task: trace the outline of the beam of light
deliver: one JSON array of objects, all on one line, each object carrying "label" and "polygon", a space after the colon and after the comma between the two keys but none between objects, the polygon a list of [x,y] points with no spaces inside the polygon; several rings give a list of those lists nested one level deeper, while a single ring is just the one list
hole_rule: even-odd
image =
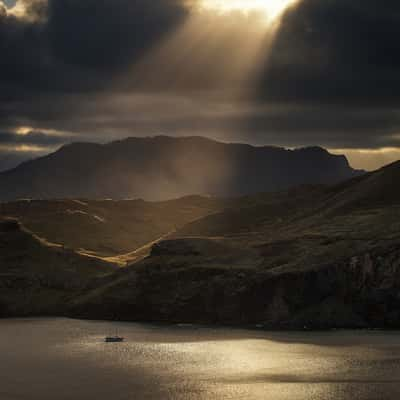
[{"label": "beam of light", "polygon": [[133,79],[140,85],[150,86],[156,89],[167,90],[210,89],[214,90],[223,89],[226,94],[228,90],[245,86],[245,81],[252,76],[252,70],[256,68],[258,61],[263,55],[263,48],[266,42],[266,32],[260,20],[254,19],[250,26],[240,17],[231,18],[213,15],[203,15],[195,14],[182,27],[136,64],[132,72]]},{"label": "beam of light", "polygon": [[239,11],[244,13],[261,12],[269,20],[274,20],[280,15],[291,5],[296,1],[294,0],[200,0],[200,7],[204,9],[214,10],[221,13],[229,13],[235,11]]},{"label": "beam of light", "polygon": [[[218,115],[220,108],[216,107],[212,116],[202,114],[200,109],[194,119],[191,115],[191,134],[197,130],[201,135],[202,121],[212,121],[216,136],[223,140],[238,128],[235,118],[228,121],[223,117],[228,111],[234,115],[240,110],[250,91],[261,64],[264,62],[272,36],[272,25],[266,26],[265,19],[256,13],[246,15],[242,13],[222,14],[210,10],[199,11],[196,7],[189,17],[176,31],[172,32],[140,59],[130,70],[128,76],[121,76],[119,80],[112,83],[128,92],[132,86],[138,94],[151,90],[155,93],[161,93],[165,96],[178,96],[189,103],[203,102],[210,105],[223,103],[229,110],[223,109],[222,115]],[[192,177],[201,176],[206,168],[208,172],[201,183],[193,179],[197,186],[192,189],[197,192],[200,185],[203,193],[214,193],[217,184],[229,187],[234,184],[233,180],[238,166],[234,161],[221,155],[217,161],[202,158],[193,164],[193,153],[175,154],[176,163],[173,167],[176,174],[186,176],[192,165],[199,165],[202,174],[195,170],[189,171]],[[177,189],[172,197],[171,189],[158,185],[156,190],[170,198],[181,194]],[[182,107],[171,112],[171,122],[178,112],[184,118],[185,103]],[[160,123],[158,132],[153,133],[165,132],[164,127]],[[133,101],[130,111],[135,114]],[[162,123],[168,124],[167,115]],[[138,118],[145,118],[139,112]],[[168,110],[167,102],[164,110]]]},{"label": "beam of light", "polygon": [[[204,103],[214,105],[223,104],[230,108],[231,115],[236,115],[247,103],[252,101],[259,77],[268,61],[270,50],[282,17],[286,8],[296,4],[298,0],[285,0],[278,8],[276,4],[268,10],[273,10],[274,20],[266,19],[264,15],[265,9],[257,10],[261,3],[250,0],[229,2],[231,12],[222,12],[214,7],[223,4],[218,1],[213,3],[209,0],[187,0],[191,11],[189,16],[177,29],[166,36],[155,46],[147,51],[129,70],[127,74],[121,75],[111,83],[122,91],[134,91],[137,95],[147,93],[158,94],[163,93],[163,97],[176,96],[189,104]],[[241,131],[242,127],[234,117],[229,121],[216,115],[212,122],[214,135],[223,141],[229,141],[230,134]],[[200,109],[194,121],[190,131],[202,133],[202,115]],[[165,118],[162,123],[154,125],[152,134],[166,133],[165,126],[168,122]],[[134,100],[130,108],[126,110],[142,119],[144,115],[136,112]],[[180,109],[171,111],[171,122],[178,111],[184,114],[185,104]],[[239,10],[237,6],[245,4],[246,8]],[[166,102],[165,111],[171,107]],[[208,114],[203,120],[211,120]]]},{"label": "beam of light", "polygon": [[[134,90],[136,94],[145,93],[162,94],[166,97],[175,96],[182,98],[182,105],[171,111],[171,123],[179,112],[184,122],[185,101],[192,104],[203,103],[210,105],[217,105],[212,116],[202,114],[200,108],[195,118],[190,115],[190,132],[200,132],[204,123],[213,125],[214,135],[223,141],[229,141],[230,134],[240,131],[241,125],[236,118],[227,120],[224,116],[228,112],[235,116],[254,94],[255,84],[268,56],[280,19],[278,15],[283,15],[284,8],[268,8],[274,17],[265,18],[264,13],[252,8],[240,9],[231,8],[232,12],[221,12],[217,8],[205,7],[199,8],[202,0],[193,0],[189,17],[176,30],[165,37],[130,68],[128,73],[112,83],[123,92]],[[193,163],[193,153],[176,154],[175,174],[186,176],[191,165],[198,165],[202,172],[207,168],[207,178],[197,185],[197,191],[200,184],[203,193],[215,193],[216,184],[229,187],[234,184],[233,178],[239,166],[233,159],[221,156],[216,163],[211,159],[199,159],[197,163]],[[177,187],[173,194],[171,188],[158,185],[156,190],[168,197],[175,197],[182,195]],[[166,101],[163,122],[154,127],[154,134],[165,132],[165,124],[168,124],[168,118],[165,114],[169,108]],[[133,100],[132,105],[125,110],[140,119],[146,118],[145,114],[136,112]],[[227,105],[221,115],[217,115],[221,104]],[[197,170],[192,170],[190,176],[200,176]],[[294,4],[286,0],[285,5]]]},{"label": "beam of light", "polygon": [[190,17],[174,32],[165,38],[138,61],[125,81],[121,80],[125,89],[127,84],[145,90],[149,88],[159,91],[187,91],[191,89],[224,93],[225,98],[232,92],[236,98],[246,97],[253,90],[263,66],[266,64],[274,38],[285,10],[296,4],[299,0],[186,0],[191,10]]},{"label": "beam of light", "polygon": [[[217,11],[220,6],[227,7],[224,2],[216,0],[198,0],[193,3],[191,15],[183,25],[162,41],[157,47],[152,49],[132,68],[130,76],[125,83],[139,86],[143,86],[144,90],[149,87],[158,91],[179,90],[186,91],[191,89],[198,90],[205,90],[223,93],[225,98],[230,93],[235,93],[235,99],[239,91],[243,94],[247,89],[252,88],[252,83],[257,79],[260,67],[265,64],[280,20],[276,13],[278,9],[276,4],[270,9],[275,18],[267,23],[263,15],[257,12],[247,13],[238,12],[228,13],[221,13]],[[246,0],[246,10],[252,11],[254,7],[262,5],[259,1]],[[234,10],[243,2],[229,2],[230,9]],[[285,7],[294,4],[297,0],[285,0]],[[283,13],[284,7],[280,2],[279,13]]]}]

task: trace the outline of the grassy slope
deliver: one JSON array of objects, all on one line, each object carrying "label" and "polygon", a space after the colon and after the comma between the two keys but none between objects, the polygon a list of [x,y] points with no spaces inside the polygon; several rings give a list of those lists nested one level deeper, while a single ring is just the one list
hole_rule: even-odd
[{"label": "grassy slope", "polygon": [[[28,228],[41,237],[52,243],[61,244],[76,250],[102,257],[114,257],[114,261],[119,261],[116,256],[128,254],[154,241],[192,221],[219,210],[223,207],[223,202],[203,197],[193,196],[171,201],[153,203],[140,200],[124,201],[94,201],[76,200],[42,201],[23,201],[0,204],[0,217],[4,216],[17,218]],[[129,257],[125,257],[123,261],[129,261]]]},{"label": "grassy slope", "polygon": [[400,241],[400,197],[396,183],[400,177],[400,164],[396,163],[374,173],[331,187],[306,187],[282,193],[270,198],[270,202],[254,205],[250,203],[238,208],[211,215],[187,225],[176,232],[175,237],[218,237],[240,246],[259,250],[264,260],[257,268],[262,268],[283,270],[289,268],[304,268],[341,258],[345,258],[362,251]]}]

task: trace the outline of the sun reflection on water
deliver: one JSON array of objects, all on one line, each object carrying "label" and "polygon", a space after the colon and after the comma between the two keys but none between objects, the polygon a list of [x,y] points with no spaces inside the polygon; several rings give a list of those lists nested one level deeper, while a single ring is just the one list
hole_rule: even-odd
[{"label": "sun reflection on water", "polygon": [[[56,394],[62,394],[61,399],[129,400],[133,399],[174,400],[232,399],[311,400],[375,400],[379,398],[395,399],[400,397],[400,347],[396,333],[337,332],[333,333],[269,333],[224,329],[165,327],[147,325],[46,319],[42,320],[0,321],[0,353],[2,357],[0,372],[2,383],[0,394],[6,393],[9,398],[28,398],[34,400],[53,400]],[[123,344],[104,344],[104,336],[116,331],[127,339]]]}]

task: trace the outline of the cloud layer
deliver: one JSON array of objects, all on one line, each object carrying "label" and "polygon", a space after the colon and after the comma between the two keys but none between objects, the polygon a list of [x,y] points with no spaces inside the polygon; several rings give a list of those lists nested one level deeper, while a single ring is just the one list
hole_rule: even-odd
[{"label": "cloud layer", "polygon": [[393,0],[385,1],[384,5],[379,0],[303,0],[299,5],[287,13],[274,44],[269,64],[264,73],[261,95],[270,98],[318,103],[357,104],[381,106],[386,105],[397,105],[400,99],[400,78],[398,73],[400,68],[400,43],[398,39],[400,32],[400,2]]},{"label": "cloud layer", "polygon": [[[204,18],[193,24],[193,3],[182,0],[19,0],[14,9],[0,0],[0,153],[23,145],[52,149],[61,144],[75,139],[104,141],[128,135],[142,136],[163,133],[175,135],[198,134],[225,140],[238,140],[261,144],[285,145],[289,147],[316,144],[335,149],[372,149],[371,156],[377,154],[376,149],[400,147],[400,119],[398,107],[400,92],[400,2],[387,0],[384,5],[378,0],[302,0],[285,13],[272,43],[265,43],[265,57],[260,55],[252,78],[240,83],[240,96],[230,96],[238,84],[232,79],[224,86],[216,85],[215,78],[228,74],[224,60],[238,60],[245,57],[244,46],[251,38],[243,38],[252,22],[250,17],[230,16],[218,21],[219,31],[213,32],[211,19]],[[136,67],[145,59],[153,60],[145,80]],[[33,132],[23,136],[15,134],[20,127],[31,127]],[[170,71],[173,56],[179,61],[179,69]],[[175,51],[158,58],[153,55],[162,54],[160,47]],[[196,34],[182,28],[189,25],[197,29]],[[177,37],[176,42],[167,44],[170,37]],[[186,32],[188,37],[179,37],[180,32]],[[183,81],[184,74],[191,78]]]}]

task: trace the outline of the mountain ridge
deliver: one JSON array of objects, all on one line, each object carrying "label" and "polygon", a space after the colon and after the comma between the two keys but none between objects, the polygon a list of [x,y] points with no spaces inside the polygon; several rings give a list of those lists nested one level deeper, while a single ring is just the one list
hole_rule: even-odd
[{"label": "mountain ridge", "polygon": [[155,136],[150,138],[132,137],[105,144],[78,142],[65,145],[55,152],[46,156],[20,164],[17,168],[0,173],[0,201],[9,201],[21,198],[111,198],[115,199],[136,198],[143,198],[147,200],[165,200],[195,194],[221,196],[233,196],[280,190],[301,184],[328,183],[335,183],[364,173],[351,168],[345,156],[330,154],[327,150],[316,146],[291,150],[272,146],[255,146],[239,143],[225,143],[198,136],[186,137]]}]

